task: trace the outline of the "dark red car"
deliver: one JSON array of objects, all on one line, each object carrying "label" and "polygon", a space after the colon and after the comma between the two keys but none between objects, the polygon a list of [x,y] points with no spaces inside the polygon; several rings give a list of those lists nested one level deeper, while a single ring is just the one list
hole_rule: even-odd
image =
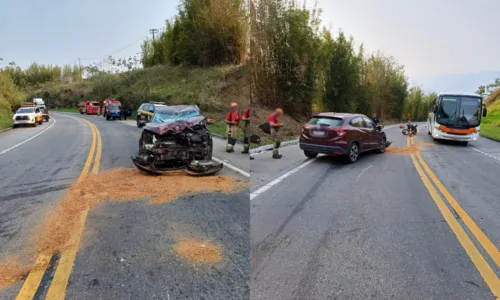
[{"label": "dark red car", "polygon": [[380,153],[384,153],[385,149],[388,145],[382,125],[376,126],[371,119],[361,114],[354,114],[325,112],[314,116],[308,123],[302,126],[302,130],[299,142],[301,151],[302,149],[305,155],[310,158],[315,158],[319,153],[331,155],[344,155],[350,163],[354,163],[361,152],[375,150]]}]

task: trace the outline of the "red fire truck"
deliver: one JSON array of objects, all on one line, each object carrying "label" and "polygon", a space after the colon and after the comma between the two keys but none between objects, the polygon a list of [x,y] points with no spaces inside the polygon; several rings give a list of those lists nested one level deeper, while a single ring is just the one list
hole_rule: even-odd
[{"label": "red fire truck", "polygon": [[121,102],[115,99],[107,99],[103,101],[102,111],[102,115],[105,119],[106,118],[107,110],[108,105],[112,104],[116,104],[121,107]]},{"label": "red fire truck", "polygon": [[89,115],[92,114],[96,114],[96,116],[99,112],[99,103],[98,101],[88,100],[78,104],[78,107],[80,114],[84,114],[84,113]]}]

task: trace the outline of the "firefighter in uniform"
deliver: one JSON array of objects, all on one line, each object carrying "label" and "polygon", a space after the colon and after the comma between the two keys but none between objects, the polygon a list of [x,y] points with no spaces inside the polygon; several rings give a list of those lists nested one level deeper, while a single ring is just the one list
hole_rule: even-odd
[{"label": "firefighter in uniform", "polygon": [[278,108],[277,108],[274,113],[270,114],[268,118],[268,122],[271,128],[271,133],[274,141],[273,148],[273,153],[272,157],[276,159],[281,159],[282,155],[279,154],[280,140],[279,131],[283,125],[280,120],[280,119],[283,114],[283,113],[282,109]]},{"label": "firefighter in uniform", "polygon": [[228,139],[226,148],[226,152],[230,153],[234,152],[234,147],[236,143],[238,130],[238,125],[241,118],[241,117],[238,111],[238,107],[237,103],[233,102],[232,104],[231,102],[230,110],[227,114],[225,120],[227,127]]},{"label": "firefighter in uniform", "polygon": [[249,152],[250,145],[249,140],[249,134],[250,114],[250,109],[248,106],[243,112],[241,119],[243,121],[242,124],[242,128],[244,136],[244,149],[242,152],[242,154],[248,154]]}]

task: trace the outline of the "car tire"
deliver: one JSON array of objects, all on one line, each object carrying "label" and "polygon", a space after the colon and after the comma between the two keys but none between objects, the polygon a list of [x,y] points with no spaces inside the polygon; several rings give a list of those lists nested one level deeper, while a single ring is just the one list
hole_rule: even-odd
[{"label": "car tire", "polygon": [[17,126],[18,125],[14,124],[12,126],[13,129],[17,128]]},{"label": "car tire", "polygon": [[317,157],[318,153],[316,152],[315,152],[304,150],[304,155],[307,157],[312,159]]},{"label": "car tire", "polygon": [[377,153],[381,153],[379,154],[385,153],[386,145],[387,142],[385,137],[383,137],[380,142],[379,145],[379,147],[377,149]]},{"label": "car tire", "polygon": [[142,128],[144,125],[139,122],[139,119],[137,119],[137,126],[138,128]]},{"label": "car tire", "polygon": [[360,151],[359,150],[359,145],[357,142],[353,142],[349,147],[346,155],[347,161],[350,163],[352,163],[356,162],[359,156]]}]

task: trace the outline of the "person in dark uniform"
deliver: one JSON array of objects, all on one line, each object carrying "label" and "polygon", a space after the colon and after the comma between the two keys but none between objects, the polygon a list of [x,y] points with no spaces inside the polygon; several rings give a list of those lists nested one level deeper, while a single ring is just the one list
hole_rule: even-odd
[{"label": "person in dark uniform", "polygon": [[371,120],[372,118],[372,121],[376,124],[374,125],[379,125],[381,122],[376,113],[373,113],[372,116]]}]

